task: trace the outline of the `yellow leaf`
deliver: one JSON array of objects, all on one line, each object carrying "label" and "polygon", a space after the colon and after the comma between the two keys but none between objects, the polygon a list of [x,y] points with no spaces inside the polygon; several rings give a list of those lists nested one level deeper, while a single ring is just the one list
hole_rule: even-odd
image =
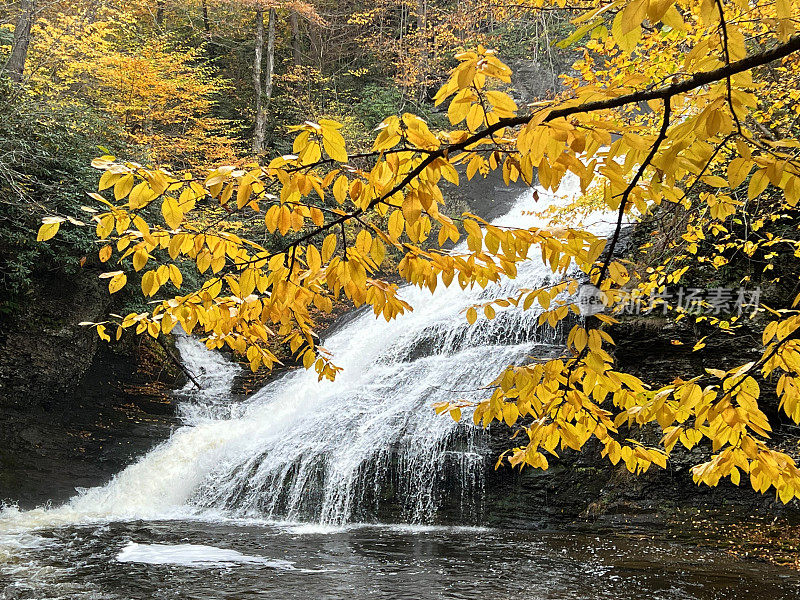
[{"label": "yellow leaf", "polygon": [[652,23],[656,23],[662,20],[668,9],[673,6],[675,0],[650,0],[647,13],[648,17]]},{"label": "yellow leaf", "polygon": [[266,211],[265,218],[265,225],[267,229],[270,233],[274,233],[277,228],[278,224],[278,219],[280,212],[281,207],[277,205],[273,205]]},{"label": "yellow leaf", "polygon": [[752,200],[763,192],[766,188],[769,182],[769,179],[767,173],[767,169],[758,169],[753,175],[748,186],[748,199]]},{"label": "yellow leaf", "polygon": [[173,284],[176,288],[180,288],[182,284],[182,274],[176,265],[172,264],[169,267],[169,277]]},{"label": "yellow leaf", "polygon": [[383,243],[380,239],[376,237],[372,241],[370,250],[370,254],[374,262],[379,266],[381,265],[385,257],[385,247]]},{"label": "yellow leaf", "polygon": [[612,36],[619,46],[624,52],[631,52],[641,38],[641,19],[638,24],[634,24],[626,31],[622,30],[625,26],[625,20],[623,15],[624,11],[619,11],[612,22]]},{"label": "yellow leaf", "polygon": [[649,0],[631,0],[622,12],[621,25],[621,29],[624,36],[638,27],[639,27],[646,16],[649,3]]},{"label": "yellow leaf", "polygon": [[291,227],[291,212],[288,207],[284,205],[280,207],[280,210],[278,214],[278,229],[281,235],[285,235]]},{"label": "yellow leaf", "polygon": [[249,181],[240,184],[237,190],[237,209],[243,208],[249,201],[252,190],[252,183]]},{"label": "yellow leaf", "polygon": [[718,188],[727,186],[728,182],[720,176],[713,175],[709,176],[704,176],[702,180],[707,185]]},{"label": "yellow leaf", "polygon": [[239,296],[242,298],[246,298],[255,291],[256,283],[256,276],[255,269],[251,268],[246,268],[241,274],[239,278]]},{"label": "yellow leaf", "polygon": [[219,198],[220,205],[226,205],[232,196],[234,189],[234,182],[229,182],[225,187],[222,193]]},{"label": "yellow leaf", "polygon": [[133,187],[134,179],[132,174],[129,173],[122,176],[114,185],[114,191],[115,199],[119,201],[126,197],[131,191]]},{"label": "yellow leaf", "polygon": [[599,313],[592,315],[596,318],[608,324],[618,324],[619,322],[618,320],[613,317]]},{"label": "yellow leaf", "polygon": [[405,221],[401,210],[398,209],[393,212],[389,219],[388,226],[388,232],[391,238],[396,240],[402,235],[405,224]]},{"label": "yellow leaf", "polygon": [[111,338],[110,337],[106,332],[106,329],[104,325],[100,324],[99,323],[96,327],[96,331],[97,331],[99,337],[103,340],[107,342],[109,342]]},{"label": "yellow leaf", "polygon": [[343,204],[346,200],[349,188],[349,183],[347,177],[343,175],[340,175],[334,184],[333,189],[334,196],[339,204]]},{"label": "yellow leaf", "polygon": [[59,221],[54,223],[46,223],[40,226],[37,235],[37,241],[46,241],[54,237],[58,231],[60,226]]},{"label": "yellow leaf", "polygon": [[98,188],[99,192],[105,190],[113,186],[116,182],[123,174],[114,173],[110,170],[106,170],[101,177],[99,183]]},{"label": "yellow leaf", "polygon": [[731,188],[736,188],[746,179],[755,163],[751,160],[741,157],[737,157],[730,162],[727,171],[728,183]]},{"label": "yellow leaf", "polygon": [[125,286],[127,282],[127,278],[125,274],[121,272],[119,272],[110,279],[108,287],[111,294],[115,293],[121,289]]},{"label": "yellow leaf", "polygon": [[582,351],[586,346],[588,339],[585,329],[579,326],[575,326],[575,332],[573,340],[573,345],[577,351]]},{"label": "yellow leaf", "polygon": [[308,245],[306,252],[306,260],[308,267],[312,272],[316,272],[320,270],[322,263],[322,259],[320,254],[316,247],[312,245]]},{"label": "yellow leaf", "polygon": [[731,482],[735,485],[739,486],[740,482],[740,474],[739,470],[735,467],[731,470],[730,476]]},{"label": "yellow leaf", "polygon": [[129,200],[130,208],[135,209],[142,208],[148,204],[154,197],[154,193],[147,182],[141,182],[135,186],[130,193]]},{"label": "yellow leaf", "polygon": [[313,364],[316,357],[314,351],[308,348],[303,355],[303,364],[305,369],[310,369]]},{"label": "yellow leaf", "polygon": [[517,106],[513,99],[505,93],[498,91],[488,91],[486,94],[489,101],[495,108],[507,113],[509,117],[517,110]]},{"label": "yellow leaf", "polygon": [[511,427],[515,424],[519,416],[519,412],[516,405],[512,403],[505,403],[502,409],[503,419],[507,426]]},{"label": "yellow leaf", "polygon": [[323,146],[327,154],[333,159],[339,162],[347,163],[348,157],[345,147],[345,140],[339,132],[324,125],[322,129],[323,139]]},{"label": "yellow leaf", "polygon": [[142,277],[141,283],[141,287],[144,294],[149,297],[154,295],[158,291],[159,285],[157,280],[155,271],[151,270],[146,272]]},{"label": "yellow leaf", "polygon": [[337,236],[334,234],[329,234],[325,239],[323,243],[321,256],[323,262],[327,263],[332,257],[337,245]]},{"label": "yellow leaf", "polygon": [[177,200],[170,197],[165,197],[162,203],[162,214],[167,225],[173,230],[178,228],[183,218],[183,214]]},{"label": "yellow leaf", "polygon": [[140,271],[144,267],[147,262],[149,258],[148,252],[142,247],[140,247],[134,252],[133,259],[133,266],[136,271]]}]

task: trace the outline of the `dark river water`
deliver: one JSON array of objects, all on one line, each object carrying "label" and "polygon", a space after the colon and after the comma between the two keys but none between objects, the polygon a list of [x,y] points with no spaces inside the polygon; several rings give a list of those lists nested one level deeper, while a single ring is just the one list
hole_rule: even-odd
[{"label": "dark river water", "polygon": [[3,542],[0,588],[3,599],[246,599],[554,599],[673,599],[677,600],[766,599],[800,599],[800,579],[795,573],[761,563],[736,559],[722,552],[635,534],[616,537],[572,532],[543,532],[441,527],[397,526],[355,526],[339,530],[316,527],[172,521],[168,522],[133,522],[43,530],[7,537]]}]

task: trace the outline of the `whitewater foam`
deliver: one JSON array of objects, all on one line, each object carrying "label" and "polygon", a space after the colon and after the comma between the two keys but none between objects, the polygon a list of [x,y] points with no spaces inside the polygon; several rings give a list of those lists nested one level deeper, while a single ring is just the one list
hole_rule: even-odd
[{"label": "whitewater foam", "polygon": [[294,563],[290,561],[243,554],[235,550],[219,548],[206,545],[184,544],[146,544],[130,542],[116,555],[117,562],[130,562],[159,565],[173,565],[195,567],[209,567],[232,566],[238,564],[259,564],[267,567],[284,570],[295,570]]}]

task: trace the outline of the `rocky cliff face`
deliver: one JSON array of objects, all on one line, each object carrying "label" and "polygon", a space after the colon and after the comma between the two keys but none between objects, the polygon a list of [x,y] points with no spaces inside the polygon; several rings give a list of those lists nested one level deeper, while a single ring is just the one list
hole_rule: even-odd
[{"label": "rocky cliff face", "polygon": [[78,322],[102,320],[109,310],[107,290],[102,289],[95,272],[75,277],[51,276],[42,278],[14,314],[5,317],[0,325],[0,410],[3,426],[0,430],[0,501],[17,503],[25,509],[48,501],[59,502],[75,494],[75,488],[98,485],[168,435],[174,420],[171,398],[166,392],[180,381],[173,365],[151,344],[128,340],[112,345],[101,342],[93,329],[79,326]]},{"label": "rocky cliff face", "polygon": [[[697,486],[692,480],[691,467],[707,460],[710,448],[687,450],[677,446],[665,470],[653,466],[644,474],[634,476],[621,465],[613,466],[601,456],[599,447],[590,445],[584,452],[562,451],[559,458],[549,457],[551,468],[543,472],[528,468],[520,472],[506,466],[487,472],[488,522],[499,525],[528,526],[578,518],[613,522],[617,520],[661,522],[687,509],[728,510],[736,514],[782,516],[800,520],[800,503],[794,501],[785,506],[771,494],[757,494],[745,480],[739,488],[725,479],[715,488]],[[759,325],[754,323],[736,338],[725,336],[715,342],[713,350],[692,351],[695,341],[708,333],[686,320],[677,323],[660,315],[627,317],[609,330],[616,343],[614,354],[617,369],[631,373],[655,384],[666,384],[678,377],[687,379],[704,373],[705,367],[727,369],[758,359],[761,354]],[[790,453],[797,451],[797,430],[793,423],[779,412],[773,387],[760,380],[763,393],[760,404],[770,420],[773,431],[772,441]],[[503,425],[492,425],[492,453],[487,462],[489,470],[499,454],[514,444],[509,439],[513,432]],[[647,443],[658,444],[660,433],[654,427],[630,434]]]},{"label": "rocky cliff face", "polygon": [[73,279],[55,274],[40,278],[35,287],[23,298],[17,311],[6,317],[0,325],[0,406],[21,408],[49,405],[73,389],[89,368],[97,350],[99,340],[93,329],[79,326],[80,321],[101,321],[108,310],[108,294],[101,290],[96,274],[85,273]]}]

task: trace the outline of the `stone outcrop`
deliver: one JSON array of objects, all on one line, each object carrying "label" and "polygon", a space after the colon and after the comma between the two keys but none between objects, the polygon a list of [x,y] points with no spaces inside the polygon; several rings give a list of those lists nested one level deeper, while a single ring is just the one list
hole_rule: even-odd
[{"label": "stone outcrop", "polygon": [[101,342],[94,329],[77,325],[82,321],[102,321],[109,310],[109,296],[94,272],[87,272],[71,277],[55,274],[39,277],[36,286],[11,315],[6,315],[0,323],[0,408],[3,426],[0,430],[0,502],[12,502],[27,508],[47,502],[59,502],[73,496],[76,488],[99,485],[167,436],[175,420],[171,397],[166,392],[180,383],[180,374],[156,345],[141,340],[125,339],[112,345]]}]

